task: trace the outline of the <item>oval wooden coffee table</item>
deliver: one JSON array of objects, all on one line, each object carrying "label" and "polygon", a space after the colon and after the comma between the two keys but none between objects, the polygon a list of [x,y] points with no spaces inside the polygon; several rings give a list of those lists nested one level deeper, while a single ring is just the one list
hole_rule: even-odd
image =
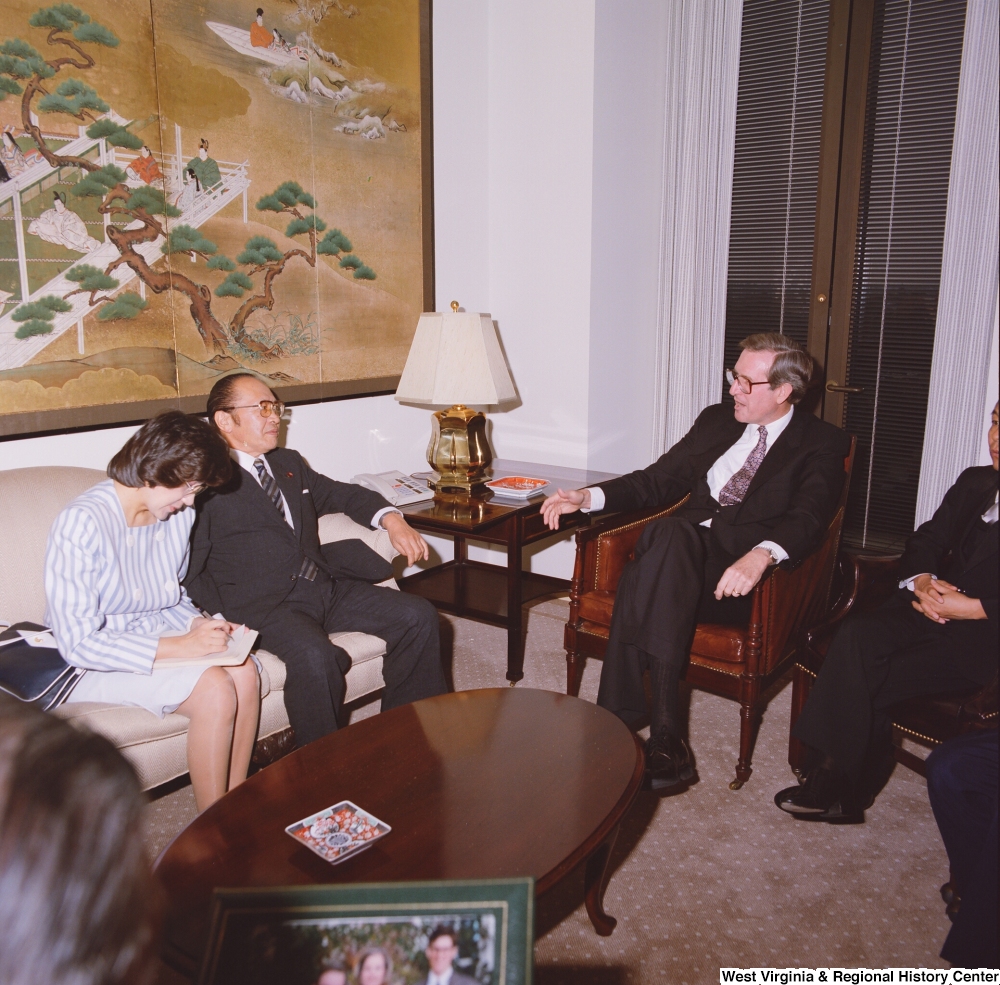
[{"label": "oval wooden coffee table", "polygon": [[[458,879],[534,876],[537,894],[543,894],[586,858],[585,896],[588,914],[598,934],[609,935],[617,922],[602,909],[607,863],[618,829],[642,782],[643,754],[639,742],[616,716],[581,699],[541,690],[503,688],[457,692],[398,708],[359,722],[296,751],[247,780],[190,823],[162,853],[155,866],[167,894],[166,959],[179,970],[190,974],[199,963],[208,933],[213,889],[326,883]],[[346,798],[388,823],[393,831],[367,850],[338,865],[329,865],[283,832],[287,825]]]}]

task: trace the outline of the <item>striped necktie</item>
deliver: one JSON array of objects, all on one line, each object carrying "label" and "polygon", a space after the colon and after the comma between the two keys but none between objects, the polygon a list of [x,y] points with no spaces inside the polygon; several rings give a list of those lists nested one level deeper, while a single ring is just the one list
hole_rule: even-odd
[{"label": "striped necktie", "polygon": [[276,481],[266,468],[262,459],[257,457],[253,463],[260,481],[261,487],[280,514],[283,520],[287,520],[280,490]]},{"label": "striped necktie", "polygon": [[725,506],[736,505],[742,502],[754,476],[765,456],[767,444],[767,430],[765,426],[761,425],[758,430],[760,436],[757,444],[751,452],[743,465],[728,481],[720,491],[718,499],[720,505]]}]

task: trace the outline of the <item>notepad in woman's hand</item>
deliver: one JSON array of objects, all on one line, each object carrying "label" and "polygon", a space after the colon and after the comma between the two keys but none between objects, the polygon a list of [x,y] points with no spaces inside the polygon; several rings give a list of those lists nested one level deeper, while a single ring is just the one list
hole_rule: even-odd
[{"label": "notepad in woman's hand", "polygon": [[259,633],[241,624],[232,634],[230,642],[226,650],[218,653],[197,657],[175,658],[157,661],[154,665],[154,673],[159,670],[180,667],[238,666],[244,663]]}]

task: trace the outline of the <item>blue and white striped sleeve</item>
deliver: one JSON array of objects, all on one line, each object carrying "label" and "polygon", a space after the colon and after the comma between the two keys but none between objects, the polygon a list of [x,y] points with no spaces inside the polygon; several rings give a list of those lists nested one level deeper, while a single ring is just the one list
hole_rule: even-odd
[{"label": "blue and white striped sleeve", "polygon": [[[45,563],[45,587],[48,605],[48,620],[61,654],[72,665],[87,670],[132,672],[142,674],[151,674],[159,637],[126,632],[116,633],[106,629],[106,619],[101,610],[100,573],[106,560],[102,555],[102,537],[98,525],[86,509],[69,507],[57,517],[50,532]],[[110,595],[127,591],[119,577],[117,585],[111,586]]]}]

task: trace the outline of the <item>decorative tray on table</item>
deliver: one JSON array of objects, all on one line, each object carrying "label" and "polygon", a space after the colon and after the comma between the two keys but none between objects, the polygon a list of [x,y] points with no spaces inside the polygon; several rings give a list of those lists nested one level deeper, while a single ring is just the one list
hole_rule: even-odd
[{"label": "decorative tray on table", "polygon": [[523,476],[508,476],[488,481],[485,486],[498,495],[519,499],[527,499],[545,489],[550,484],[547,480]]},{"label": "decorative tray on table", "polygon": [[349,801],[343,801],[315,814],[294,823],[285,828],[285,832],[328,862],[337,864],[369,847],[376,841],[391,831],[391,827]]}]

